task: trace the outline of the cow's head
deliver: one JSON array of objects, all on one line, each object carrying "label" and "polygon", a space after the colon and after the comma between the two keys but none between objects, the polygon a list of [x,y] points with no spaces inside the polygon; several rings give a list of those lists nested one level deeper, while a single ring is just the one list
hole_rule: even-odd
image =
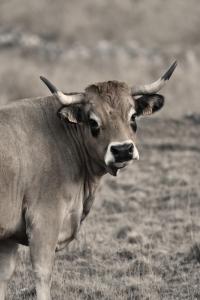
[{"label": "cow's head", "polygon": [[63,105],[59,112],[62,119],[69,124],[80,124],[84,137],[84,143],[91,157],[103,168],[113,175],[117,175],[117,170],[124,167],[132,161],[139,159],[139,154],[136,145],[136,136],[137,126],[136,121],[138,117],[149,115],[161,109],[164,103],[164,97],[157,93],[171,76],[177,64],[175,61],[173,64],[161,78],[151,84],[130,88],[124,83],[116,81],[103,82],[91,85],[86,88],[84,93],[69,94],[65,94],[60,91],[45,78],[41,77],[52,93],[56,95],[61,104]]}]

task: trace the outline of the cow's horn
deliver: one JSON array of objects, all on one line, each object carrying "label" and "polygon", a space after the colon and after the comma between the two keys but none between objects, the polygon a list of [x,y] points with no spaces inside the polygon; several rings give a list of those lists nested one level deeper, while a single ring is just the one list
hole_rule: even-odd
[{"label": "cow's horn", "polygon": [[164,74],[162,77],[161,77],[156,81],[150,84],[145,85],[136,87],[137,88],[132,88],[132,94],[133,96],[147,94],[154,94],[161,90],[165,84],[167,80],[169,80],[177,65],[177,61],[176,60]]},{"label": "cow's horn", "polygon": [[56,96],[60,102],[64,105],[68,105],[74,103],[81,102],[79,101],[83,100],[83,94],[81,93],[79,93],[71,95],[66,95],[61,91],[56,88],[49,80],[42,76],[40,76],[40,79],[44,82],[51,92],[52,94],[56,95]]}]

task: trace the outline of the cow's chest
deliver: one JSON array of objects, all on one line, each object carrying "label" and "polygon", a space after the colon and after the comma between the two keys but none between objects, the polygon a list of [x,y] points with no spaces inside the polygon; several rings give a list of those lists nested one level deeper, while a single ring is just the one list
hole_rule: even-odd
[{"label": "cow's chest", "polygon": [[81,188],[82,189],[76,189],[72,195],[70,201],[64,201],[62,209],[62,220],[60,229],[58,239],[56,250],[60,250],[67,246],[74,238],[76,238],[78,232],[82,221],[87,215],[88,214],[92,204],[93,203],[94,195],[85,191]]}]

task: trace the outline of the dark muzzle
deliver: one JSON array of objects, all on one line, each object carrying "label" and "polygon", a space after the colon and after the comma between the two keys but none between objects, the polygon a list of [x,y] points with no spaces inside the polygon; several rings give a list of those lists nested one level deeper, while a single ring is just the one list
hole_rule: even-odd
[{"label": "dark muzzle", "polygon": [[125,162],[131,160],[133,158],[133,154],[134,146],[132,143],[124,143],[126,144],[112,145],[110,149],[112,154],[113,154],[116,163]]}]

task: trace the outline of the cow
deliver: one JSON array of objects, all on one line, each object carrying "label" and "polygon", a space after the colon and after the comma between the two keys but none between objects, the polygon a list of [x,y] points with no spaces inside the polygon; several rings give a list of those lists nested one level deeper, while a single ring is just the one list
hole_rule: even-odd
[{"label": "cow", "polygon": [[161,109],[164,104],[164,97],[158,93],[172,74],[178,63],[174,62],[168,70],[156,81],[150,84],[130,88],[126,83],[115,81],[102,82],[89,85],[82,93],[64,93],[56,88],[51,82],[44,77],[40,77],[53,94],[49,96],[22,100],[6,105],[0,109],[0,252],[0,299],[5,300],[6,286],[14,271],[15,267],[18,245],[22,244],[30,247],[30,255],[35,279],[37,300],[50,300],[50,282],[55,253],[68,245],[76,236],[81,224],[88,214],[93,203],[96,190],[103,175],[107,173],[116,176],[119,170],[125,167],[133,161],[139,159],[139,154],[135,143],[137,126],[136,119],[141,116],[149,115]]}]

